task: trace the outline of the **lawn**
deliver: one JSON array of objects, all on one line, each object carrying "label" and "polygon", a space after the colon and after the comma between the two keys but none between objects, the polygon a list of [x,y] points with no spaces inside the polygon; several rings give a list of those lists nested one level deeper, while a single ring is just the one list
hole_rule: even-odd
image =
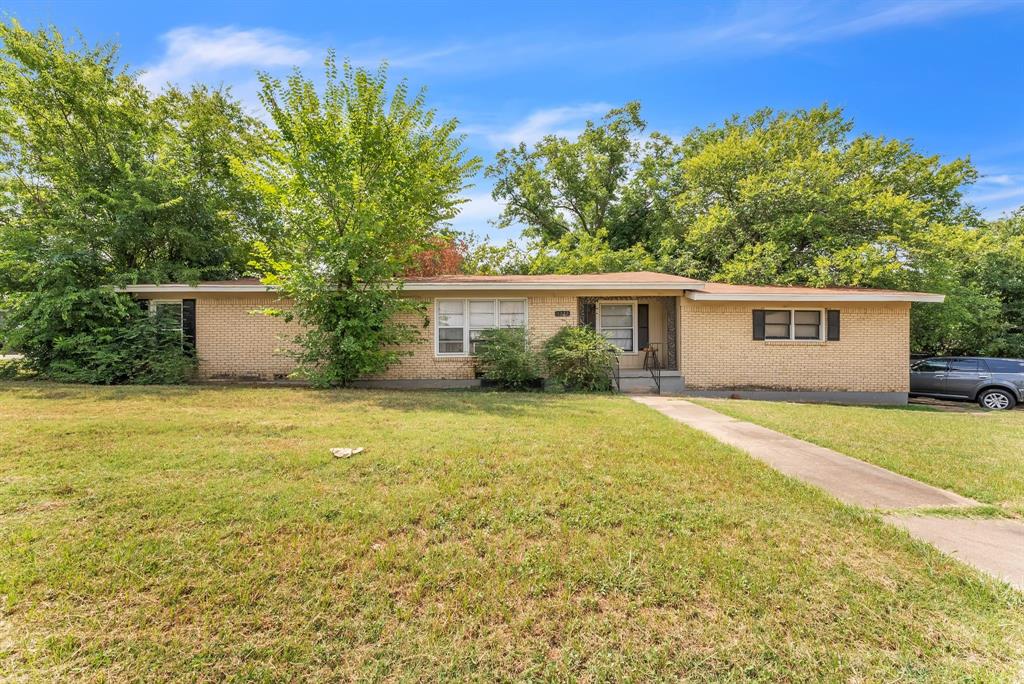
[{"label": "lawn", "polygon": [[1024,516],[1024,411],[951,413],[920,406],[896,408],[837,406],[754,401],[700,399],[698,403],[728,415],[753,422],[878,465],[913,478],[971,497],[983,503],[999,507],[1009,515]]},{"label": "lawn", "polygon": [[[0,386],[0,678],[35,680],[520,680],[1011,681],[1020,677],[1024,653],[1024,598],[856,509],[848,508],[626,398],[471,392],[325,392],[284,388],[90,388],[14,382]],[[334,446],[365,446],[368,451],[351,459],[334,459],[327,451]]]}]

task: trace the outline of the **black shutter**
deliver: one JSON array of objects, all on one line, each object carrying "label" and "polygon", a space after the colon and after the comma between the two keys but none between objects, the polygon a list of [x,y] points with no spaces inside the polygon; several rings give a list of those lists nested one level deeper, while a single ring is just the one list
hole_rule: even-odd
[{"label": "black shutter", "polygon": [[183,341],[187,352],[191,354],[195,354],[196,342],[196,299],[182,299],[182,321]]},{"label": "black shutter", "polygon": [[650,345],[649,334],[649,304],[643,303],[638,305],[638,350],[644,350]]},{"label": "black shutter", "polygon": [[586,301],[582,303],[580,325],[583,326],[589,327],[596,330],[596,320],[597,316],[596,309],[597,309],[596,302]]},{"label": "black shutter", "polygon": [[765,340],[765,310],[755,310],[753,312],[753,340]]},{"label": "black shutter", "polygon": [[840,341],[840,310],[827,310],[827,341]]}]

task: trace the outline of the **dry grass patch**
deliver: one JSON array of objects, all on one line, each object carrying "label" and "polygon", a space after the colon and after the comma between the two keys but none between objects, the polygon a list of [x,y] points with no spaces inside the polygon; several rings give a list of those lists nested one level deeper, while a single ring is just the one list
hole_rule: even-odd
[{"label": "dry grass patch", "polygon": [[[856,510],[841,506],[722,445],[624,398],[469,392],[390,393],[228,388],[107,389],[11,384],[0,387],[0,591],[4,600],[0,640],[3,675],[45,679],[244,680],[649,679],[742,680],[1012,679],[1021,674],[1024,599]],[[367,453],[345,461],[329,456],[330,446],[368,446]]]}]

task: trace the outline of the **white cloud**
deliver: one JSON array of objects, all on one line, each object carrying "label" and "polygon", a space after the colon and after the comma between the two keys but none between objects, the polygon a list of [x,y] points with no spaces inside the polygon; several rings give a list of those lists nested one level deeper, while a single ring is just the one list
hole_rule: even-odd
[{"label": "white cloud", "polygon": [[998,217],[1015,209],[1024,204],[1024,174],[1000,172],[982,176],[974,187],[968,190],[968,199],[981,211],[983,216],[990,219]]},{"label": "white cloud", "polygon": [[463,194],[463,198],[469,201],[460,206],[460,213],[452,222],[454,227],[462,231],[488,231],[491,221],[496,220],[504,208],[504,204],[493,199],[489,190],[479,190]]},{"label": "white cloud", "polygon": [[600,117],[611,109],[612,105],[602,102],[588,103],[537,110],[521,120],[506,127],[466,126],[464,130],[471,135],[482,135],[493,147],[503,147],[517,145],[521,142],[534,144],[546,135],[552,134],[572,137],[582,131],[587,120]]},{"label": "white cloud", "polygon": [[160,37],[165,44],[165,52],[160,61],[146,68],[141,81],[152,90],[159,90],[165,83],[208,77],[212,74],[242,67],[250,69],[300,65],[310,60],[311,52],[290,36],[267,29],[240,30],[234,27],[209,28],[190,26],[173,29]]}]

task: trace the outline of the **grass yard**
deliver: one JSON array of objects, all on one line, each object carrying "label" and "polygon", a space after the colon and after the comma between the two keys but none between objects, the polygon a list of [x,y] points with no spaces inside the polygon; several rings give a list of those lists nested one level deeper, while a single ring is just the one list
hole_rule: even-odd
[{"label": "grass yard", "polygon": [[698,403],[730,416],[753,422],[878,465],[913,478],[971,497],[983,503],[999,507],[1009,515],[1024,516],[1024,411],[952,413],[921,406],[879,408],[754,401],[699,399]]},{"label": "grass yard", "polygon": [[[848,508],[626,398],[471,392],[324,392],[283,388],[95,388],[11,382],[0,387],[0,680],[518,680],[1011,681],[1023,676],[1024,598],[855,509]],[[902,413],[878,411],[864,418],[892,434]],[[328,455],[333,446],[366,446],[366,453],[344,461]]]}]

